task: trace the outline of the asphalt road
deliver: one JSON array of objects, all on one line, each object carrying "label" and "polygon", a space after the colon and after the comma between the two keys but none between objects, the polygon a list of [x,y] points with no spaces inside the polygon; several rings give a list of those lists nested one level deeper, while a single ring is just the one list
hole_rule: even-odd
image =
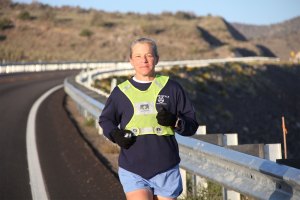
[{"label": "asphalt road", "polygon": [[[97,158],[81,137],[78,131],[72,123],[64,107],[65,94],[62,88],[52,94],[43,102],[38,111],[36,124],[36,132],[38,151],[41,163],[42,171],[49,199],[98,199],[108,200],[112,199],[116,200],[125,198],[118,180]],[[62,84],[65,77],[75,73],[76,72],[51,72],[20,74],[0,76],[0,200],[32,199],[30,184],[26,150],[26,134],[27,118],[30,110],[34,102],[44,93],[51,88],[57,85]]]}]

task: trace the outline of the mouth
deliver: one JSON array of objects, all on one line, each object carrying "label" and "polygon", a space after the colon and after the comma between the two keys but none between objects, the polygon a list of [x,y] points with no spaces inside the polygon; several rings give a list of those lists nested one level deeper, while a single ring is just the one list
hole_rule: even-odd
[{"label": "mouth", "polygon": [[150,66],[148,65],[140,65],[139,68],[150,68]]}]

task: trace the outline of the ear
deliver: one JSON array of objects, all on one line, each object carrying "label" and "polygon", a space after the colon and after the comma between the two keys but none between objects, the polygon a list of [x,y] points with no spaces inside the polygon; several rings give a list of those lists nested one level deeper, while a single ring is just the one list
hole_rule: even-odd
[{"label": "ear", "polygon": [[158,55],[156,59],[155,66],[159,61],[159,56]]},{"label": "ear", "polygon": [[132,66],[133,66],[133,62],[131,57],[129,57],[129,61]]}]

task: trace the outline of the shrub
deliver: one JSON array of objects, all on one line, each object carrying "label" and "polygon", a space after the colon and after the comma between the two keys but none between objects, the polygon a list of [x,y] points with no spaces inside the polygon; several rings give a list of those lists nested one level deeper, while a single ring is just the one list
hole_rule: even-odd
[{"label": "shrub", "polygon": [[188,173],[187,176],[187,196],[182,199],[183,200],[212,200],[210,199],[217,200],[221,200],[222,198],[222,186],[218,184],[211,181],[207,181],[207,188],[203,187],[196,186],[196,188],[194,188],[197,191],[193,192],[193,187],[192,178],[191,174]]},{"label": "shrub", "polygon": [[48,9],[42,13],[40,17],[42,20],[51,21],[55,21],[56,15],[56,13],[52,10],[50,9]]},{"label": "shrub", "polygon": [[102,80],[96,79],[93,86],[93,87],[97,88],[105,92],[109,93],[111,89],[111,78],[106,78],[104,79],[100,79]]},{"label": "shrub", "polygon": [[176,11],[175,17],[179,19],[189,20],[197,18],[195,17],[197,16],[193,13],[179,11],[177,13]]},{"label": "shrub", "polygon": [[0,35],[0,41],[4,41],[6,39],[6,35]]},{"label": "shrub", "polygon": [[172,12],[164,11],[161,13],[161,16],[166,17],[172,17],[173,15],[173,13]]},{"label": "shrub", "polygon": [[66,25],[71,24],[72,20],[71,18],[59,18],[61,19],[55,19],[54,21],[56,26],[57,25],[61,25],[59,24]]},{"label": "shrub", "polygon": [[108,22],[103,22],[101,26],[107,28],[113,28],[116,24],[114,22],[106,21]]},{"label": "shrub", "polygon": [[97,26],[107,28],[112,28],[116,25],[115,23],[104,18],[104,15],[101,13],[95,13],[92,18],[90,23],[91,23],[92,26]]},{"label": "shrub", "polygon": [[84,125],[85,123],[85,127],[86,126],[92,127],[95,126],[95,120],[91,118],[87,119],[86,118]]},{"label": "shrub", "polygon": [[204,80],[210,80],[211,78],[211,74],[209,72],[205,72],[200,75]]},{"label": "shrub", "polygon": [[231,67],[233,71],[237,73],[239,75],[243,73],[243,69],[241,65],[238,63],[232,63]]},{"label": "shrub", "polygon": [[80,33],[79,35],[83,37],[85,37],[89,38],[94,34],[91,30],[87,29],[83,29]]},{"label": "shrub", "polygon": [[159,34],[165,31],[165,29],[163,27],[156,24],[151,24],[145,23],[141,25],[141,28],[144,33],[148,35],[154,35]]},{"label": "shrub", "polygon": [[19,61],[26,59],[26,55],[25,55],[24,51],[16,49],[15,50],[1,49],[0,47],[0,60],[12,61],[21,60]]},{"label": "shrub", "polygon": [[19,13],[18,18],[22,20],[30,20],[34,19],[34,17],[30,15],[31,14],[27,11],[21,11],[23,12]]},{"label": "shrub", "polygon": [[13,22],[9,19],[7,18],[3,18],[1,19],[0,20],[0,30],[3,30],[13,28],[14,26]]}]

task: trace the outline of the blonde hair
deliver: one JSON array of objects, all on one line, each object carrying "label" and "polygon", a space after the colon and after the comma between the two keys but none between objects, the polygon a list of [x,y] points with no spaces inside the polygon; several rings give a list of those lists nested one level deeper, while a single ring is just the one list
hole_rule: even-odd
[{"label": "blonde hair", "polygon": [[153,51],[155,57],[157,58],[159,57],[158,52],[157,46],[155,41],[153,39],[142,37],[143,38],[139,38],[132,42],[130,48],[130,59],[132,55],[132,50],[135,45],[139,43],[145,43],[150,44]]}]

